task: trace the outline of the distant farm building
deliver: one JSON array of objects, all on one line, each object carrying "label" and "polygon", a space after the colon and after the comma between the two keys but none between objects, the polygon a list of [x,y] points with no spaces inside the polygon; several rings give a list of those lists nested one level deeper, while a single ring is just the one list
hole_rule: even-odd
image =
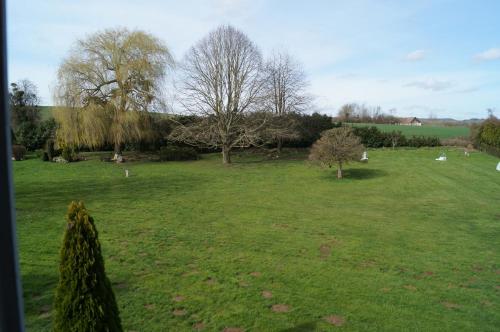
[{"label": "distant farm building", "polygon": [[410,117],[408,118],[400,118],[398,124],[400,125],[417,126],[422,126],[422,123],[418,118],[414,117]]}]

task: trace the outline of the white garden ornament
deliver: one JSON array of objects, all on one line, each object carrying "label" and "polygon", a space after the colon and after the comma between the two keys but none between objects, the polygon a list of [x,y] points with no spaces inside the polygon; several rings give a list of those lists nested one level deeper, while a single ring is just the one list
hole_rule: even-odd
[{"label": "white garden ornament", "polygon": [[365,150],[362,155],[361,161],[363,162],[367,162],[368,160],[367,152]]},{"label": "white garden ornament", "polygon": [[446,155],[443,151],[439,157],[434,160],[438,161],[446,161],[447,159]]},{"label": "white garden ornament", "polygon": [[497,165],[496,170],[499,171],[500,171],[500,161]]}]

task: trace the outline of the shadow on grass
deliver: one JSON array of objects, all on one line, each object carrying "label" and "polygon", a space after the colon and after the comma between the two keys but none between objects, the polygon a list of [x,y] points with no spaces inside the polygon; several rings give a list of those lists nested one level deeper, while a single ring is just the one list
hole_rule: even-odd
[{"label": "shadow on grass", "polygon": [[293,326],[295,327],[280,330],[279,332],[298,332],[315,331],[316,329],[316,322],[308,322]]},{"label": "shadow on grass", "polygon": [[[386,176],[387,172],[379,169],[359,168],[348,169],[343,169],[343,179],[350,180],[361,180],[372,179]],[[336,172],[337,172],[336,168],[332,168],[328,173],[326,177],[331,180],[338,180],[336,177]]]},{"label": "shadow on grass", "polygon": [[[37,317],[41,318],[45,314],[52,312],[57,288],[59,280],[59,275],[56,273],[52,274],[44,273],[27,273],[22,276],[23,298],[25,314],[29,316]],[[118,281],[110,280],[113,291],[118,300],[126,297],[126,293],[134,290],[133,284],[130,284],[131,276],[122,276],[121,278],[117,277]],[[42,318],[47,318],[49,315],[46,316]]]},{"label": "shadow on grass", "polygon": [[58,280],[58,276],[55,274],[29,273],[22,276],[22,281],[24,304],[25,314],[34,316],[36,317],[40,315],[51,311],[53,303],[56,288]]}]

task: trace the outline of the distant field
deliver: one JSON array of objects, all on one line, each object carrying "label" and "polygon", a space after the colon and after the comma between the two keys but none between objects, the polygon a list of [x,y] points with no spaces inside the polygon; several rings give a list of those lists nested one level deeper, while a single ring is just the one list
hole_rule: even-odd
[{"label": "distant field", "polygon": [[424,125],[419,127],[417,126],[407,126],[384,124],[361,123],[351,124],[357,126],[375,126],[381,130],[381,131],[388,132],[396,130],[402,132],[406,136],[418,135],[429,136],[436,136],[440,138],[451,138],[458,137],[469,136],[470,131],[468,127],[462,126],[442,126]]},{"label": "distant field", "polygon": [[54,106],[40,106],[40,116],[42,120],[47,120],[53,117],[52,111],[53,107]]}]

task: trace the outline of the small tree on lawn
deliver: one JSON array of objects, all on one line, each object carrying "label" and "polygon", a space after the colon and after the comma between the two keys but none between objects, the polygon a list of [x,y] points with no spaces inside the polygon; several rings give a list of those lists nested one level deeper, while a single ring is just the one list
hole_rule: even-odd
[{"label": "small tree on lawn", "polygon": [[55,312],[54,331],[58,332],[75,331],[81,332],[88,331],[106,331],[113,332],[122,330],[117,304],[108,278],[106,277],[100,243],[93,219],[88,213],[82,202],[72,202],[69,207],[67,217],[67,225],[60,254],[60,277],[55,296]]},{"label": "small tree on lawn", "polygon": [[350,161],[360,160],[360,157],[364,148],[360,142],[360,138],[355,135],[350,127],[340,127],[324,131],[321,136],[313,145],[310,152],[309,160],[318,162],[323,166],[333,167],[332,166],[337,164],[337,178],[342,179],[342,166]]}]

